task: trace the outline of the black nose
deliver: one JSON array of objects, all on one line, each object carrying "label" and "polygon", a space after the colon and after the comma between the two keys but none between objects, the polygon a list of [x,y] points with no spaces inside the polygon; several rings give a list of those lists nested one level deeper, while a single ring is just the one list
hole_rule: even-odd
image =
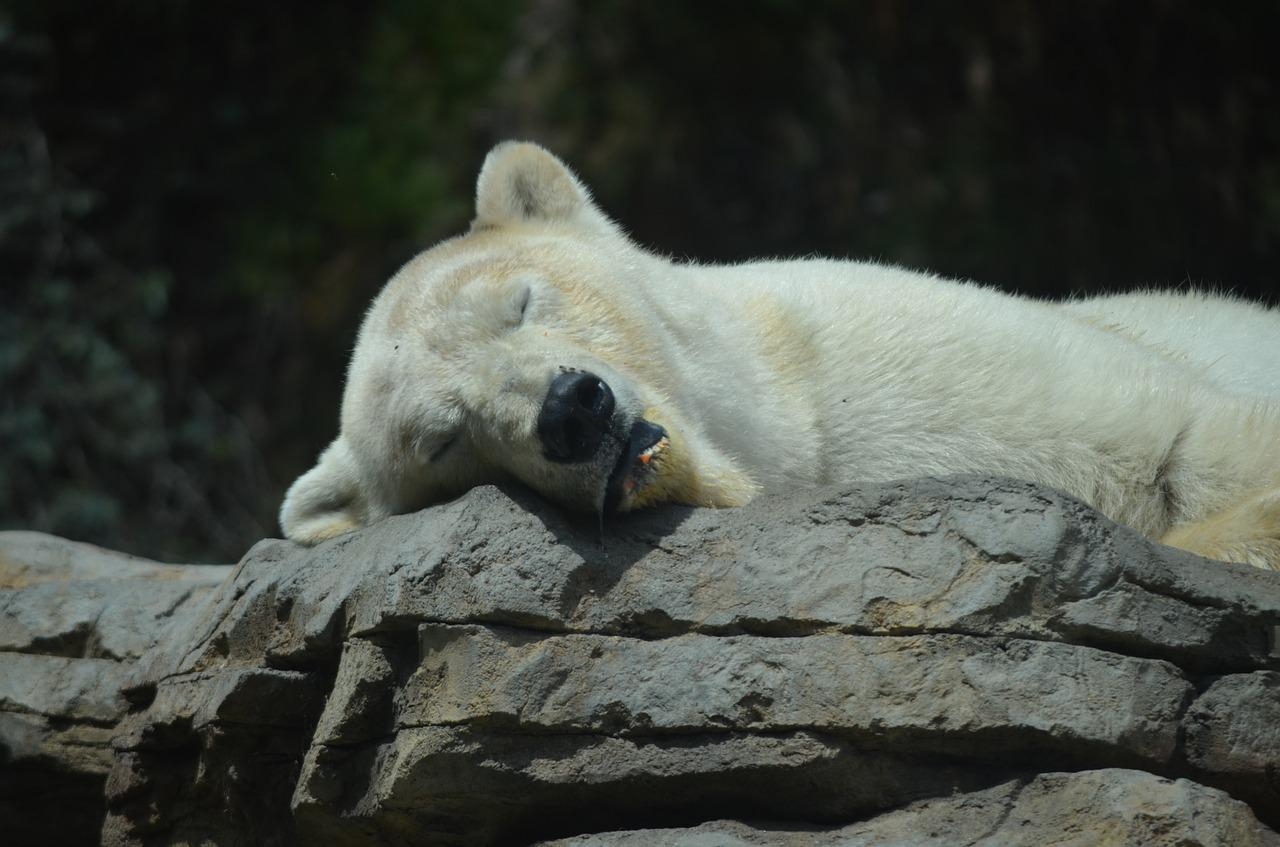
[{"label": "black nose", "polygon": [[544,455],[553,462],[574,463],[586,461],[594,456],[607,429],[615,407],[614,396],[608,385],[595,375],[585,372],[574,371],[561,373],[552,380],[537,421],[537,432],[544,448]]}]

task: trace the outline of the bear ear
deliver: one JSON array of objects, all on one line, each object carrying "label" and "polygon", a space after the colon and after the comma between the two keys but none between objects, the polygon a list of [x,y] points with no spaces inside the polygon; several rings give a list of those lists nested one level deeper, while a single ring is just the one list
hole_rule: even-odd
[{"label": "bear ear", "polygon": [[571,171],[560,160],[543,148],[533,143],[508,141],[497,145],[488,154],[478,177],[476,193],[476,217],[472,225],[473,230],[513,223],[538,221],[579,223],[593,228],[613,230],[613,225],[592,201],[588,191]]},{"label": "bear ear", "polygon": [[345,440],[340,435],[321,455],[315,467],[297,479],[287,492],[278,517],[286,538],[309,547],[329,538],[355,530],[367,523],[367,503],[360,486],[355,461]]}]

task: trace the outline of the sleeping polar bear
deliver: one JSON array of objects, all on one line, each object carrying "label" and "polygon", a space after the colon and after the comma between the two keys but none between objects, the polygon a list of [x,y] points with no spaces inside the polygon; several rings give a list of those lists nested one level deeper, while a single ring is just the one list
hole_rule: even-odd
[{"label": "sleeping polar bear", "polygon": [[1054,305],[879,264],[823,260],[765,261],[727,267],[676,263],[637,247],[594,205],[588,192],[558,159],[533,144],[505,143],[491,151],[478,178],[475,219],[468,233],[423,252],[394,275],[367,312],[348,371],[339,436],[287,493],[280,519],[287,537],[307,545],[452,496],[472,486],[512,476],[569,507],[604,513],[670,502],[717,507],[736,506],[764,493],[823,483],[971,473],[1018,477],[1066,491],[1149,536],[1215,558],[1280,569],[1280,312],[1208,295],[1146,293]]}]

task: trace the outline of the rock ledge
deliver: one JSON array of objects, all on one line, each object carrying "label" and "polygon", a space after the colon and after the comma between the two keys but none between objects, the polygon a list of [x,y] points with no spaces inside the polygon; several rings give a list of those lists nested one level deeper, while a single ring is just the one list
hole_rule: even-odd
[{"label": "rock ledge", "polygon": [[[188,614],[175,615],[151,649],[102,653],[115,675],[38,691],[0,690],[0,714],[53,714],[75,701],[95,730],[112,737],[102,841],[107,844],[526,844],[542,840],[557,844],[1280,844],[1280,655],[1280,576],[1212,562],[1150,543],[1065,496],[1014,481],[962,478],[827,490],[720,512],[674,508],[614,521],[600,534],[523,492],[481,488],[453,502],[308,549],[264,540]],[[0,659],[29,660],[62,629],[48,621],[46,636],[9,636]],[[0,634],[32,604],[17,587],[8,600]],[[106,708],[93,699],[119,683],[125,697]],[[12,750],[21,733],[0,722],[0,743]]]}]

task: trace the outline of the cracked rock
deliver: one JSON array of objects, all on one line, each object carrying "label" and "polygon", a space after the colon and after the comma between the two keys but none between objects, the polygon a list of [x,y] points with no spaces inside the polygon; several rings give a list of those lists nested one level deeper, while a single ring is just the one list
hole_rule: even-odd
[{"label": "cracked rock", "polygon": [[181,632],[200,601],[229,574],[230,566],[180,566],[166,565],[34,532],[0,532],[0,829],[10,843],[95,843],[105,814],[104,785],[114,759],[110,741],[128,705],[120,693],[134,662],[170,632]]},{"label": "cracked rock", "polygon": [[[1280,575],[1205,560],[1153,544],[1058,493],[1002,479],[960,478],[828,489],[722,511],[670,508],[596,523],[572,518],[521,490],[477,489],[451,502],[309,548],[264,540],[212,591],[165,614],[131,612],[141,649],[84,629],[112,617],[93,613],[93,590],[58,592],[44,624],[11,600],[1,632],[24,661],[87,662],[50,687],[0,683],[10,715],[64,714],[96,738],[96,758],[71,767],[109,769],[101,843],[112,845],[219,844],[433,845],[558,844],[1209,844],[1277,846],[1279,678]],[[0,739],[24,756],[55,756],[71,742],[0,724]]]}]

